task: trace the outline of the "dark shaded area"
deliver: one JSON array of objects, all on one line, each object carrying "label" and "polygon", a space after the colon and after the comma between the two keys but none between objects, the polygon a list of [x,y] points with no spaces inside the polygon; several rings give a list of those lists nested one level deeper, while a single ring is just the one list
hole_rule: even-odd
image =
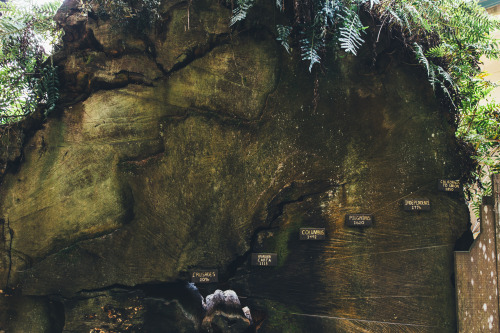
[{"label": "dark shaded area", "polygon": [[49,296],[45,297],[38,297],[15,295],[10,295],[0,294],[0,330],[5,330],[5,332],[29,332],[52,333],[63,332],[63,328],[65,324],[65,319],[64,306],[62,302]]},{"label": "dark shaded area", "polygon": [[455,244],[454,251],[469,251],[474,241],[473,233],[472,232],[471,227],[472,225],[470,221],[469,221],[467,225],[467,229],[466,230],[457,240]]}]

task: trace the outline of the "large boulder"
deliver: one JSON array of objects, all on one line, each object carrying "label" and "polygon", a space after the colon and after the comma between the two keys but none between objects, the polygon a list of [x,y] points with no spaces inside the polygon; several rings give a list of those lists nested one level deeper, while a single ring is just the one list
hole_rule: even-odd
[{"label": "large boulder", "polygon": [[[64,50],[56,58],[63,79],[61,109],[27,140],[17,165],[4,175],[0,190],[0,284],[26,302],[56,300],[63,303],[67,318],[80,318],[85,313],[96,313],[98,324],[106,322],[101,307],[109,302],[115,310],[134,306],[133,297],[146,284],[166,284],[188,281],[190,269],[219,268],[219,283],[245,297],[241,306],[249,306],[257,329],[264,332],[296,332],[410,331],[422,328],[442,332],[455,331],[455,305],[452,262],[454,242],[467,227],[467,209],[462,199],[437,190],[438,178],[456,179],[462,175],[461,159],[448,113],[437,100],[422,70],[407,60],[400,44],[389,39],[379,44],[375,63],[369,42],[359,57],[346,56],[325,60],[326,73],[311,74],[297,52],[285,53],[265,24],[233,34],[227,25],[231,11],[214,0],[163,3],[161,20],[151,32],[118,31],[107,19],[80,13],[77,1],[66,1],[57,17],[66,32]],[[367,228],[348,228],[344,222],[347,213],[369,213],[375,216],[374,226]],[[278,253],[277,267],[255,267],[248,264],[252,252]],[[429,198],[432,211],[408,212],[402,209],[403,198]],[[299,241],[300,227],[326,227],[326,241]],[[215,312],[206,327],[226,327],[231,314]],[[184,309],[178,302],[150,303],[175,316]],[[171,320],[187,331],[204,329],[190,320]],[[77,331],[86,324],[73,320],[64,330]],[[199,286],[203,295],[212,294],[218,285]],[[142,325],[140,312],[130,325]],[[237,315],[244,329],[245,316]]]}]

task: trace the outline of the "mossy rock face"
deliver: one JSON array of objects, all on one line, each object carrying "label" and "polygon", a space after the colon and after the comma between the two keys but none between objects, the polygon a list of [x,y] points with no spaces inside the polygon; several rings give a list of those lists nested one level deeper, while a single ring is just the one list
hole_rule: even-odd
[{"label": "mossy rock face", "polygon": [[21,296],[6,296],[0,293],[0,331],[12,333],[37,332],[44,333],[61,332],[64,325],[64,306],[59,302],[50,300],[45,297]]},{"label": "mossy rock face", "polygon": [[196,58],[204,56],[206,52],[216,45],[220,37],[226,36],[230,33],[229,20],[231,13],[230,9],[223,7],[217,1],[204,0],[194,2],[176,1],[164,1],[162,8],[163,13],[161,25],[156,32],[153,42],[156,52],[158,63],[168,72],[189,62],[191,58]]},{"label": "mossy rock face", "polygon": [[[455,304],[452,280],[454,243],[468,224],[466,205],[456,196],[437,191],[437,179],[456,179],[462,172],[452,128],[419,67],[403,63],[389,44],[374,66],[366,65],[369,49],[356,58],[350,56],[326,61],[327,73],[311,75],[297,53],[287,54],[264,27],[226,37],[229,10],[215,2],[195,2],[189,9],[190,27],[183,33],[188,4],[164,2],[162,21],[148,36],[119,35],[109,32],[109,21],[64,20],[68,36],[90,36],[82,32],[93,30],[94,44],[76,40],[67,43],[68,54],[58,58],[63,72],[63,100],[68,104],[60,115],[52,117],[25,143],[22,158],[16,170],[5,174],[0,190],[0,276],[2,285],[15,289],[27,303],[35,295],[45,302],[47,297],[64,297],[67,331],[80,327],[80,315],[109,302],[120,308],[131,307],[133,296],[123,298],[112,290],[120,285],[133,295],[138,284],[186,282],[192,269],[218,268],[220,285],[199,286],[203,294],[219,288],[234,289],[253,313],[254,322],[261,332],[304,332],[311,328],[318,332],[385,331],[422,329],[439,332],[455,331]],[[373,213],[374,225],[365,229],[345,227],[345,214]],[[278,253],[277,267],[250,267],[251,252]],[[432,209],[427,212],[404,212],[401,202],[404,198],[429,198]],[[299,228],[320,227],[327,230],[326,241],[299,241]],[[105,295],[93,303],[91,295],[102,291]],[[132,323],[141,326],[142,313]],[[67,6],[71,17],[81,17]]]}]

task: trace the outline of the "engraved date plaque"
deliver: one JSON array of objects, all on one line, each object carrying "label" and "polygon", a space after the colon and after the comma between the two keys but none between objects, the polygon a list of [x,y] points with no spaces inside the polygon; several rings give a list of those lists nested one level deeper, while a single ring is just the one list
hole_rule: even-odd
[{"label": "engraved date plaque", "polygon": [[431,209],[430,204],[430,200],[428,199],[405,199],[404,202],[404,210],[407,211],[430,211]]},{"label": "engraved date plaque", "polygon": [[347,214],[345,218],[345,222],[347,226],[352,227],[367,227],[372,226],[373,222],[373,215],[369,214]]},{"label": "engraved date plaque", "polygon": [[326,235],[326,233],[325,228],[300,228],[300,240],[324,240]]},{"label": "engraved date plaque", "polygon": [[209,283],[218,282],[218,271],[219,270],[216,269],[212,270],[200,270],[192,271],[191,274],[191,282],[196,283]]},{"label": "engraved date plaque", "polygon": [[446,180],[440,179],[438,183],[438,190],[448,192],[459,192],[460,190],[460,181],[458,180]]},{"label": "engraved date plaque", "polygon": [[251,260],[251,264],[255,266],[277,266],[277,254],[275,253],[252,253]]}]

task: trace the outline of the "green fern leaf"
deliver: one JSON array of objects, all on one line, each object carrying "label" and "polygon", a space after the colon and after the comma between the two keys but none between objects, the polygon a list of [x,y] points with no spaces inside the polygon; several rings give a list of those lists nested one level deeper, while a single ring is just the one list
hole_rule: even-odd
[{"label": "green fern leaf", "polygon": [[451,87],[455,87],[455,83],[450,74],[446,71],[440,66],[436,66],[437,71],[440,76],[444,79],[444,81],[448,82],[448,83]]},{"label": "green fern leaf", "polygon": [[281,25],[277,25],[276,27],[278,34],[276,40],[280,41],[282,46],[285,48],[288,53],[290,53],[289,49],[289,45],[288,42],[289,36],[292,30],[292,27],[288,26]]},{"label": "green fern leaf", "polygon": [[346,15],[345,20],[343,26],[339,29],[340,33],[339,41],[341,42],[340,46],[345,52],[349,52],[353,54],[353,55],[357,55],[357,51],[364,41],[361,36],[361,32],[362,32],[364,28],[357,13],[356,13],[351,10],[346,10]]},{"label": "green fern leaf", "polygon": [[424,54],[422,47],[419,44],[415,43],[414,44],[414,51],[420,64],[422,64],[426,69],[428,76],[432,75],[431,74],[431,69],[430,64],[427,58]]},{"label": "green fern leaf", "polygon": [[320,39],[315,39],[314,33],[310,38],[305,37],[300,40],[301,54],[302,60],[308,61],[310,62],[309,69],[310,73],[312,71],[312,67],[317,63],[320,63],[321,59],[319,54],[324,46],[324,42]]},{"label": "green fern leaf", "polygon": [[240,21],[246,18],[249,9],[253,7],[254,4],[254,0],[238,0],[237,3],[237,7],[233,10],[233,14],[230,20],[230,26],[231,26]]},{"label": "green fern leaf", "polygon": [[439,58],[444,57],[447,53],[447,48],[442,44],[435,46],[430,48],[426,53],[426,56],[434,58]]},{"label": "green fern leaf", "polygon": [[434,90],[435,90],[435,86],[437,82],[441,82],[436,78],[436,71],[438,70],[438,66],[435,65],[428,60],[423,51],[423,49],[419,44],[415,43],[414,44],[414,51],[420,64],[424,66],[427,72],[428,78],[428,80]]}]

